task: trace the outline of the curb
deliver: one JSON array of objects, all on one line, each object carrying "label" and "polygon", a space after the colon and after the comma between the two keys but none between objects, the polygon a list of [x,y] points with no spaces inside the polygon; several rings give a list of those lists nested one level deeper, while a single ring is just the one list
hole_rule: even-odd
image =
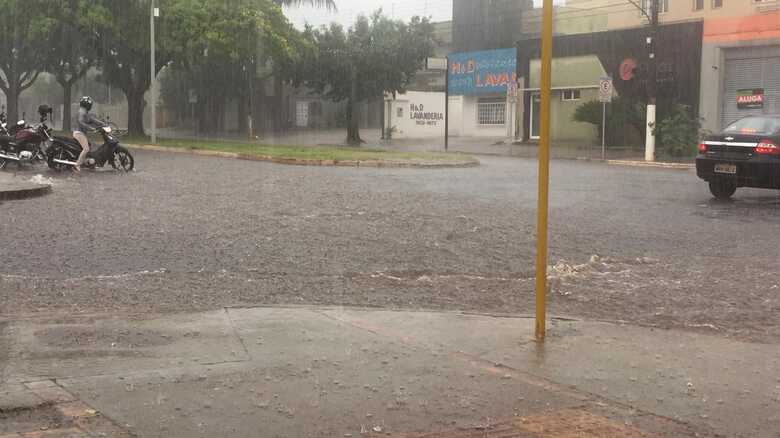
[{"label": "curb", "polygon": [[[0,432],[0,438],[23,437],[27,438],[100,436],[123,437],[130,437],[135,436],[117,424],[105,415],[79,399],[69,391],[54,380],[43,380],[22,383],[14,385],[9,392],[0,392],[0,400],[5,401],[4,405],[0,405],[0,413],[9,414],[22,414],[29,418],[27,428],[9,432]],[[49,408],[61,417],[61,423],[52,425],[45,415],[38,415],[38,411]]]},{"label": "curb", "polygon": [[43,196],[50,193],[52,189],[51,185],[42,185],[38,186],[31,186],[23,188],[4,190],[0,190],[0,201],[16,200],[20,200]]},{"label": "curb", "polygon": [[127,145],[136,149],[161,152],[214,157],[252,161],[259,161],[280,164],[304,166],[362,167],[369,168],[467,168],[480,166],[480,162],[476,159],[447,162],[421,161],[423,162],[382,160],[321,160],[286,158],[215,151],[200,150],[147,145]]},{"label": "curb", "polygon": [[618,160],[607,160],[608,165],[616,165],[636,167],[659,168],[681,170],[695,170],[695,164],[681,163],[653,162],[638,161]]}]

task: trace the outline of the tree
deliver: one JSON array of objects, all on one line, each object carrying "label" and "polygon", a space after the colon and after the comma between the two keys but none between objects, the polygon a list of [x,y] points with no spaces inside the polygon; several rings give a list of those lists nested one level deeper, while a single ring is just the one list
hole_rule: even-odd
[{"label": "tree", "polygon": [[0,69],[2,73],[0,77],[0,88],[6,96],[8,105],[8,119],[12,121],[18,120],[18,100],[22,92],[32,86],[45,65],[45,46],[48,42],[49,32],[52,22],[43,13],[49,5],[43,0],[0,0],[0,26],[2,26],[4,36],[0,40]]},{"label": "tree", "polygon": [[[128,130],[131,135],[144,135],[143,115],[146,104],[144,96],[151,84],[151,65],[150,24],[151,0],[130,0],[126,1],[104,0],[97,0],[106,12],[106,20],[96,24],[96,35],[101,44],[100,51],[101,80],[121,90],[126,95],[128,106]],[[156,25],[159,30],[156,36],[156,74],[173,60],[180,47],[173,43],[173,36],[178,32],[185,31],[194,25],[188,18],[187,7],[195,0],[158,0],[156,3],[163,12]]]},{"label": "tree", "polygon": [[[216,67],[232,72],[238,66],[253,65],[252,56],[256,51],[259,37],[263,42],[269,55],[281,59],[292,52],[289,42],[295,31],[284,16],[276,0],[156,0],[162,16],[156,19],[156,75],[166,66],[177,66],[195,73]],[[109,19],[100,24],[98,32],[102,42],[101,66],[104,80],[124,92],[128,101],[128,128],[131,134],[143,135],[144,95],[151,85],[150,64],[150,20],[151,0],[133,0],[127,1],[99,0],[108,13]],[[333,0],[326,0],[322,4],[331,4]],[[231,79],[228,84],[236,84]]]},{"label": "tree", "polygon": [[424,64],[425,59],[433,55],[434,43],[434,29],[428,20],[414,17],[408,24],[382,15],[380,9],[370,19],[364,16],[359,17],[354,25],[347,32],[339,24],[332,24],[329,28],[307,29],[306,34],[316,49],[302,62],[300,80],[325,98],[338,102],[347,101],[347,144],[358,145],[363,143],[359,133],[359,121],[357,115],[357,104],[372,98],[381,98],[386,93],[395,94],[404,90]]},{"label": "tree", "polygon": [[287,7],[295,7],[303,5],[308,5],[320,8],[324,7],[328,10],[336,10],[335,0],[273,0],[277,5]]},{"label": "tree", "polygon": [[236,0],[228,4],[221,0],[205,0],[189,9],[193,28],[181,35],[184,39],[176,42],[185,48],[171,65],[171,73],[166,76],[162,93],[165,105],[179,112],[187,108],[187,97],[189,89],[196,92],[200,105],[198,105],[199,127],[205,131],[215,132],[224,129],[223,116],[227,103],[234,99],[238,104],[239,120],[245,121],[249,108],[251,92],[258,77],[258,66],[273,65],[275,71],[283,72],[291,66],[296,65],[304,40],[288,21],[277,4],[268,0]]},{"label": "tree", "polygon": [[99,55],[98,44],[93,31],[99,24],[107,20],[106,11],[92,0],[59,0],[58,6],[46,10],[53,22],[46,54],[46,70],[51,73],[62,88],[64,108],[63,113],[63,130],[70,131],[71,127],[71,116],[72,90],[75,83],[86,75],[90,68],[94,66]]}]

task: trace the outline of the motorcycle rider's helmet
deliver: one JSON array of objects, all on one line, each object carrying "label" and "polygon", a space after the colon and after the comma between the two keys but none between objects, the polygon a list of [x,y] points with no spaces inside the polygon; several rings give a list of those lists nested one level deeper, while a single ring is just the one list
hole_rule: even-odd
[{"label": "motorcycle rider's helmet", "polygon": [[38,111],[39,115],[43,117],[44,116],[52,113],[54,111],[53,110],[50,106],[46,104],[43,104],[39,106]]},{"label": "motorcycle rider's helmet", "polygon": [[92,109],[94,102],[92,98],[88,96],[84,97],[83,96],[79,104],[81,108],[83,108],[89,111]]}]

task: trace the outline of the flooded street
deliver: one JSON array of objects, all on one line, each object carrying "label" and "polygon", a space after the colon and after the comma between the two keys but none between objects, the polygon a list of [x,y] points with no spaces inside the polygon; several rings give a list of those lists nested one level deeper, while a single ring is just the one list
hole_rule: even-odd
[{"label": "flooded street", "polygon": [[[137,151],[137,171],[125,176],[110,171],[86,172],[81,177],[34,168],[25,179],[52,179],[54,193],[45,197],[0,206],[3,240],[0,268],[1,314],[5,316],[55,312],[82,313],[117,311],[124,313],[176,312],[271,304],[326,304],[400,309],[457,310],[490,313],[532,314],[537,163],[533,160],[481,157],[482,167],[467,169],[365,169],[291,166]],[[692,171],[635,168],[576,161],[555,161],[552,166],[550,292],[551,312],[559,316],[629,322],[650,326],[681,329],[774,344],[780,335],[780,281],[776,276],[780,202],[773,191],[741,189],[733,202],[716,202]]]}]

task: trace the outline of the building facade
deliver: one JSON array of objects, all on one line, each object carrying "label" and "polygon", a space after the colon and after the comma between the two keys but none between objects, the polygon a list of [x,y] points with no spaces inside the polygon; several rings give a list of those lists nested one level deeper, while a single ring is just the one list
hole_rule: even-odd
[{"label": "building facade", "polygon": [[[700,97],[696,106],[704,128],[713,131],[745,115],[756,113],[780,113],[780,0],[660,0],[659,21],[663,24],[677,24],[689,22],[703,23],[700,76]],[[557,35],[571,35],[647,27],[648,15],[626,1],[624,5],[618,5],[612,0],[567,0],[565,6],[555,8],[554,30]],[[540,10],[524,12],[522,26],[530,36],[538,35],[540,28]],[[751,91],[761,96],[762,108],[745,108],[738,105],[738,96]],[[648,10],[651,0],[637,0],[638,4]],[[677,41],[682,49],[689,45],[690,41]],[[662,31],[658,36],[659,42],[667,37]]]}]

